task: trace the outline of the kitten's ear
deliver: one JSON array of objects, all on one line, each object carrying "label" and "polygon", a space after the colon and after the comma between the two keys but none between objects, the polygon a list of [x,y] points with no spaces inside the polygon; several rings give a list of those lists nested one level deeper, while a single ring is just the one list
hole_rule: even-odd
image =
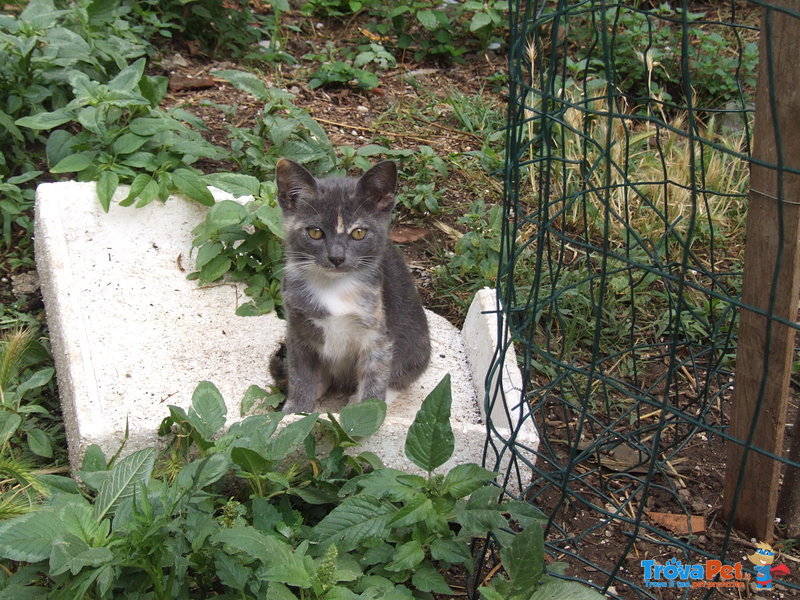
[{"label": "kitten's ear", "polygon": [[294,209],[299,199],[305,196],[314,196],[317,187],[316,180],[311,173],[299,164],[287,159],[283,158],[276,163],[276,181],[278,193],[278,201],[281,207],[286,210],[290,210]]},{"label": "kitten's ear", "polygon": [[397,169],[396,164],[392,161],[382,161],[374,166],[361,177],[357,184],[359,193],[362,194],[375,203],[376,210],[381,211],[391,210],[395,202],[395,192],[397,180]]}]

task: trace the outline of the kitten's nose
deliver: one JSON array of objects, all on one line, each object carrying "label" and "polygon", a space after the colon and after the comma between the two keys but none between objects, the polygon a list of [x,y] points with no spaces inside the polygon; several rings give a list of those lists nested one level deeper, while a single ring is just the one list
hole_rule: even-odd
[{"label": "kitten's nose", "polygon": [[338,267],[344,262],[345,258],[344,256],[333,255],[329,255],[328,260],[336,267]]}]

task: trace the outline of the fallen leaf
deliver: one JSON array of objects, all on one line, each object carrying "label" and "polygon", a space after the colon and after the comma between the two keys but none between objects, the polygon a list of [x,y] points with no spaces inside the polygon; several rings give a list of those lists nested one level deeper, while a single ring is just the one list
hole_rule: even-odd
[{"label": "fallen leaf", "polygon": [[389,236],[392,242],[403,244],[416,242],[426,237],[431,233],[428,229],[404,226],[398,226],[392,230]]},{"label": "fallen leaf", "polygon": [[655,523],[669,530],[677,535],[699,534],[705,531],[705,518],[702,516],[689,516],[682,514],[655,512],[646,511],[646,515]]}]

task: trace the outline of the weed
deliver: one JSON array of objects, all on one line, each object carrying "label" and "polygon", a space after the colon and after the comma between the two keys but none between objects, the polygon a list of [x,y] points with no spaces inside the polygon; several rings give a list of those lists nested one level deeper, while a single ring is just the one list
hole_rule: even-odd
[{"label": "weed", "polygon": [[184,124],[181,119],[187,120],[196,126],[200,124],[191,114],[178,110],[166,113],[155,108],[166,91],[166,80],[144,75],[145,60],[141,59],[121,70],[107,85],[91,80],[83,73],[74,73],[70,79],[74,99],[62,108],[18,119],[15,125],[39,131],[52,129],[69,122],[79,123],[82,130],[75,134],[63,129],[55,129],[48,139],[46,148],[51,174],[75,173],[79,180],[97,180],[98,198],[106,211],[120,182],[131,183],[131,190],[121,206],[129,205],[138,200],[137,206],[143,206],[158,198],[164,202],[171,193],[179,192],[206,205],[213,205],[213,198],[197,173],[188,166],[200,157],[222,158],[222,151],[204,140],[198,133]]},{"label": "weed", "polygon": [[373,89],[379,85],[379,80],[376,74],[361,67],[372,65],[376,68],[385,69],[396,64],[394,56],[387,52],[383,46],[373,43],[359,47],[358,52],[349,52],[349,57],[344,60],[339,59],[341,52],[334,43],[329,41],[326,45],[324,51],[305,54],[304,59],[320,63],[319,67],[310,75],[309,86],[313,89],[323,86],[331,86],[353,84],[363,89]]},{"label": "weed", "polygon": [[279,158],[284,157],[305,165],[311,170],[320,173],[330,173],[334,171],[337,161],[333,147],[324,130],[307,112],[291,103],[294,94],[273,88],[267,88],[261,80],[253,74],[241,71],[216,71],[215,75],[225,79],[238,88],[249,93],[265,105],[254,129],[231,128],[232,156],[242,171],[257,178],[261,181],[272,180],[274,176],[274,166]]},{"label": "weed", "polygon": [[[221,201],[212,206],[203,222],[193,230],[194,237],[193,246],[198,248],[196,259],[196,271],[189,275],[189,279],[196,279],[202,284],[212,283],[227,275],[238,281],[246,282],[245,292],[252,299],[237,308],[236,314],[243,316],[259,315],[276,310],[281,314],[280,275],[283,252],[280,241],[283,237],[280,211],[277,205],[275,186],[272,182],[259,185],[256,179],[238,175],[235,186],[249,183],[251,187],[240,190],[256,195],[257,199],[243,205],[237,201],[227,200]],[[233,181],[230,176],[212,177],[209,181],[231,188]]]},{"label": "weed", "polygon": [[[665,3],[650,11],[643,11],[631,6],[620,6],[601,13],[592,13],[592,19],[576,19],[570,34],[577,50],[574,59],[588,75],[603,76],[634,99],[651,98],[668,104],[681,99],[687,100],[681,81],[681,29],[678,25],[684,16],[677,10]],[[712,106],[740,98],[743,90],[754,91],[758,54],[755,42],[741,43],[735,39],[727,39],[706,24],[702,28],[697,24],[702,21],[704,14],[687,12],[687,62],[693,91],[701,105]]]},{"label": "weed", "polygon": [[[449,421],[451,397],[448,376],[425,399],[406,437],[405,455],[428,475],[424,477],[387,468],[371,453],[345,454],[361,438],[375,433],[385,416],[386,404],[376,399],[344,408],[337,419],[311,414],[279,427],[283,413],[256,414],[224,430],[227,407],[215,385],[205,381],[196,386],[189,411],[171,405],[160,432],[173,438],[163,457],[178,467],[171,479],[153,477],[159,457],[153,448],[140,449],[118,461],[108,461],[97,446],[88,448],[80,475],[94,498],[89,500],[74,488],[53,496],[40,510],[0,522],[0,557],[22,562],[15,574],[0,572],[0,588],[11,586],[21,594],[48,586],[51,595],[63,597],[152,595],[163,599],[224,593],[241,598],[321,599],[335,597],[412,599],[416,593],[453,593],[440,571],[452,565],[471,565],[470,541],[491,531],[508,552],[509,582],[498,581],[484,591],[492,599],[504,591],[526,600],[564,583],[542,578],[544,558],[539,550],[544,516],[526,502],[498,500],[500,489],[490,484],[497,474],[472,464],[458,465],[442,475],[433,472],[451,457],[455,444]],[[222,484],[228,477],[246,486],[237,498],[229,496]],[[530,532],[522,537],[509,533],[509,517]],[[519,552],[524,549],[535,550],[524,559]],[[323,453],[318,439],[332,449]]]}]

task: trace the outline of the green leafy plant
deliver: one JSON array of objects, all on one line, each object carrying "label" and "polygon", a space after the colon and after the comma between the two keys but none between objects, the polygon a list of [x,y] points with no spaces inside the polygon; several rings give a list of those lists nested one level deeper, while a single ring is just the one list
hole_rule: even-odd
[{"label": "green leafy plant", "polygon": [[401,174],[401,181],[397,196],[398,204],[413,212],[435,214],[440,212],[440,199],[447,189],[435,182],[446,181],[449,170],[446,162],[429,146],[421,144],[416,152],[408,153],[404,156],[400,166]]},{"label": "green leafy plant", "polygon": [[306,111],[292,104],[293,94],[276,88],[269,88],[254,74],[242,71],[216,71],[215,75],[226,80],[239,89],[245,91],[265,104],[254,129],[231,128],[232,156],[242,171],[262,181],[273,180],[275,163],[282,157],[296,161],[319,173],[331,173],[337,164],[334,149],[323,128]]},{"label": "green leafy plant", "polygon": [[[98,198],[104,209],[108,210],[111,199],[120,182],[130,183],[129,194],[120,204],[126,206],[138,201],[137,206],[143,206],[156,199],[166,200],[169,194],[178,192],[207,205],[213,204],[213,198],[197,172],[189,166],[200,157],[223,158],[224,152],[206,141],[182,121],[201,127],[201,122],[187,112],[177,109],[167,113],[155,108],[167,89],[165,79],[144,75],[145,60],[141,59],[121,70],[107,85],[91,80],[83,73],[74,73],[70,78],[74,99],[62,108],[18,119],[15,125],[41,131],[54,129],[47,141],[47,155],[51,173],[75,173],[79,180],[97,180]],[[70,122],[80,123],[81,130],[77,133],[55,128]]]},{"label": "green leafy plant", "polygon": [[303,58],[320,64],[311,75],[309,81],[309,87],[313,89],[324,86],[338,86],[352,84],[364,89],[373,89],[379,85],[379,80],[376,74],[361,67],[374,62],[376,66],[389,65],[390,61],[394,62],[394,57],[377,44],[373,44],[374,48],[368,48],[348,59],[342,60],[342,53],[334,43],[329,41],[325,46],[324,50],[305,54]]},{"label": "green leafy plant", "polygon": [[33,329],[17,329],[7,332],[0,340],[0,520],[26,513],[34,508],[39,500],[52,494],[54,489],[61,487],[74,487],[74,483],[67,479],[56,476],[37,465],[43,460],[53,460],[57,453],[57,442],[63,440],[63,433],[54,424],[47,396],[52,393],[54,368],[42,364],[49,362],[50,355],[41,343],[34,339]]},{"label": "green leafy plant", "polygon": [[[538,521],[532,521],[525,530],[515,536],[509,545],[499,550],[507,577],[494,578],[489,585],[480,588],[481,597],[485,600],[598,600],[606,597],[581,583],[557,578],[545,573],[544,566],[544,543],[541,525]],[[551,572],[563,575],[564,563],[550,563]]]},{"label": "green leafy plant", "polygon": [[495,42],[499,48],[501,39],[498,34],[505,26],[505,13],[508,9],[508,3],[500,0],[469,0],[459,4],[460,11],[469,15],[469,32],[477,37],[480,42],[482,51],[486,52],[491,42]]},{"label": "green leafy plant", "polygon": [[457,222],[466,229],[466,233],[457,240],[453,254],[445,266],[436,271],[441,278],[453,277],[462,282],[468,282],[478,288],[493,284],[497,276],[503,215],[501,206],[495,204],[487,209],[482,200],[471,204],[470,210]]},{"label": "green leafy plant", "polygon": [[[470,541],[490,531],[508,550],[507,569],[513,581],[533,563],[541,588],[559,585],[543,577],[543,554],[522,559],[529,537],[511,534],[509,520],[540,535],[544,516],[526,502],[498,499],[500,489],[490,484],[496,474],[473,464],[457,465],[443,474],[435,473],[451,456],[455,445],[449,423],[450,389],[448,376],[428,395],[408,432],[405,454],[427,477],[383,467],[376,455],[357,451],[358,439],[374,434],[385,417],[386,405],[377,399],[345,407],[337,417],[313,414],[284,421],[282,412],[254,415],[225,429],[227,407],[215,385],[204,381],[197,386],[188,411],[172,405],[160,431],[173,439],[161,456],[152,448],[140,449],[119,460],[108,461],[96,445],[87,450],[80,475],[89,492],[88,499],[73,486],[53,495],[39,510],[0,522],[0,557],[19,563],[0,572],[0,592],[30,595],[47,587],[52,598],[100,598],[148,596],[158,598],[208,597],[221,594],[228,597],[300,600],[340,598],[402,600],[433,593],[452,593],[440,571],[452,564],[471,566]],[[516,591],[532,579],[528,574],[516,584],[494,583],[491,589]],[[229,482],[240,481],[231,497]]]},{"label": "green leafy plant", "polygon": [[0,96],[3,100],[0,110],[0,149],[3,156],[0,171],[12,176],[32,169],[31,158],[26,146],[36,141],[35,132],[21,130],[13,123],[16,119],[60,108],[68,102],[71,91],[69,77],[79,72],[97,81],[107,81],[129,61],[146,54],[147,46],[132,33],[119,18],[121,11],[112,4],[95,1],[71,5],[69,9],[57,9],[51,0],[31,0],[17,16],[0,14]]},{"label": "green leafy plant", "polygon": [[241,316],[252,316],[270,312],[281,307],[279,271],[283,256],[281,241],[283,234],[280,210],[276,202],[276,192],[274,182],[260,184],[254,178],[235,174],[220,174],[215,176],[207,176],[206,180],[230,190],[232,185],[240,187],[242,191],[259,197],[244,205],[234,200],[222,200],[211,207],[203,221],[193,231],[193,246],[198,249],[195,264],[197,270],[189,275],[189,279],[197,279],[202,285],[217,281],[227,274],[235,280],[247,282],[245,291],[252,299],[238,307],[236,313]]},{"label": "green leafy plant", "polygon": [[322,86],[337,85],[341,85],[353,83],[359,87],[366,90],[376,88],[379,84],[379,79],[374,73],[357,67],[352,64],[340,61],[336,61],[322,64],[313,72],[309,81],[309,86],[312,90]]},{"label": "green leafy plant", "polygon": [[6,249],[12,247],[12,225],[27,230],[32,230],[32,222],[30,211],[34,202],[34,190],[20,186],[32,180],[41,175],[42,171],[29,171],[24,174],[6,179],[0,175],[0,228],[2,232],[2,241]]},{"label": "green leafy plant", "polygon": [[365,9],[370,7],[374,4],[374,0],[311,0],[304,3],[302,8],[302,12],[307,15],[315,15],[325,17],[338,17],[355,14]]},{"label": "green leafy plant", "polygon": [[[577,48],[596,49],[603,43],[599,34],[603,27],[613,28],[614,34],[608,38],[608,51],[613,58],[613,65],[607,64],[603,56],[583,54],[580,50],[576,53],[574,64],[583,71],[609,78],[613,70],[614,84],[635,98],[650,97],[667,103],[680,99],[683,93],[679,76],[681,72],[681,28],[677,25],[683,18],[681,12],[664,3],[651,10],[645,11],[626,6],[610,9],[602,15],[603,22],[585,20],[576,22],[571,33]],[[687,12],[686,18],[690,24],[686,33],[688,37],[688,64],[693,93],[697,95],[700,102],[712,107],[740,97],[741,89],[754,91],[758,54],[755,42],[741,42],[741,53],[737,39],[728,39],[708,26],[695,25],[705,17],[703,12]]]}]

